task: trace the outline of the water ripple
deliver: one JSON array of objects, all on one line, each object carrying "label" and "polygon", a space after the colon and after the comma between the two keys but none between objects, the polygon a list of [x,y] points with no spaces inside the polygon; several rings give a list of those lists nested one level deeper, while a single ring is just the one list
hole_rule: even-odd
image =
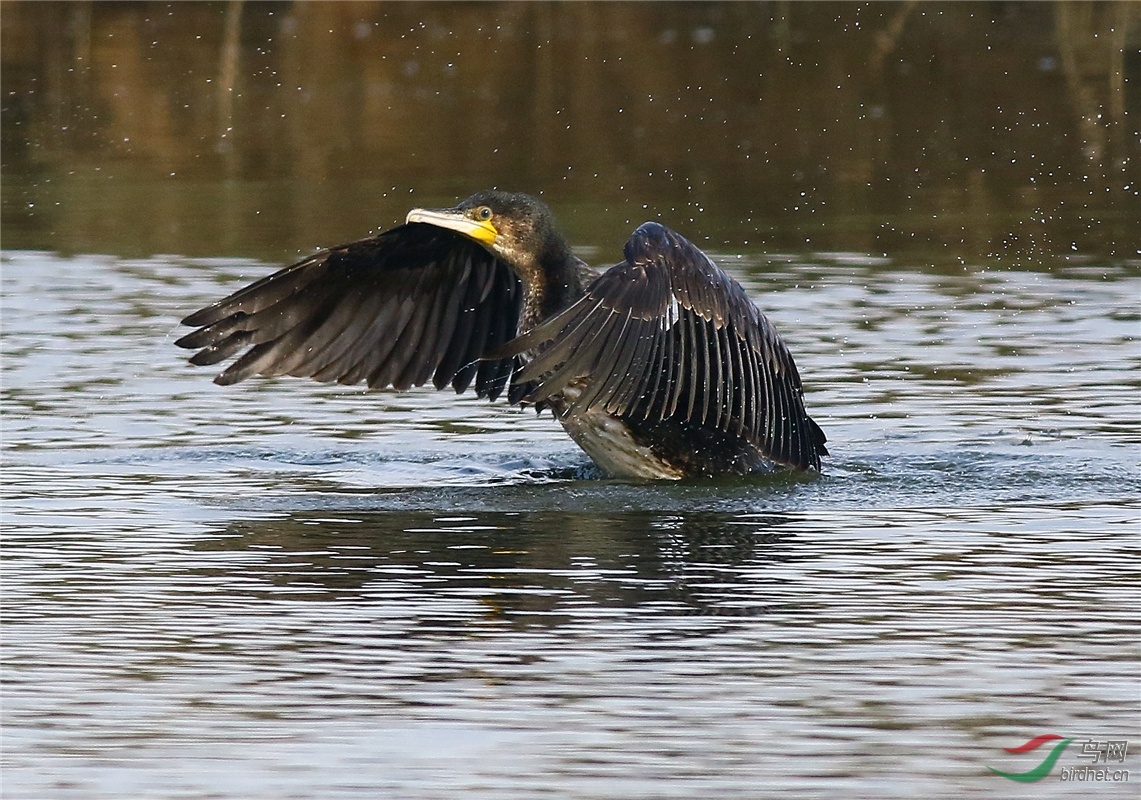
[{"label": "water ripple", "polygon": [[176,318],[264,266],[167,257],[139,260],[4,253],[3,626],[5,793],[22,797],[211,797],[437,797],[518,795],[700,797],[731,795],[912,797],[918,781],[932,797],[995,790],[984,765],[1038,731],[1127,739],[1136,707],[1135,617],[1140,499],[1136,266],[1087,265],[1049,272],[925,271],[844,252],[741,260],[737,271],[789,340],[805,378],[808,406],[829,434],[832,453],[820,477],[778,475],[676,484],[605,479],[546,416],[425,390],[393,395],[279,379],[220,389],[175,352]]}]

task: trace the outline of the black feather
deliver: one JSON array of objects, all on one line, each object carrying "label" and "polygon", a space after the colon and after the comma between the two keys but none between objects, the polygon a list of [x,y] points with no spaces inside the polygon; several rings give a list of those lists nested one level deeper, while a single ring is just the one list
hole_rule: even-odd
[{"label": "black feather", "polygon": [[[184,323],[199,328],[175,342],[181,347],[199,350],[191,362],[210,365],[247,351],[217,377],[218,383],[232,384],[256,375],[290,374],[322,380],[404,388],[432,381],[439,387],[453,382],[462,391],[477,368],[473,363],[517,334],[523,295],[514,271],[478,244],[458,234],[431,225],[406,224],[375,237],[325,250],[256,282],[185,318]],[[482,393],[508,378],[515,364],[510,358],[486,368]]]},{"label": "black feather", "polygon": [[571,414],[598,407],[616,415],[658,425],[669,423],[691,431],[709,430],[711,436],[729,436],[749,442],[767,459],[799,468],[818,468],[824,441],[804,410],[800,381],[786,346],[768,320],[755,307],[741,286],[685,239],[657,223],[646,223],[635,231],[625,248],[626,259],[589,284],[584,297],[565,311],[507,345],[500,353],[538,352],[518,377],[536,383],[529,393],[531,400],[545,400],[564,391],[572,381],[586,381]]}]

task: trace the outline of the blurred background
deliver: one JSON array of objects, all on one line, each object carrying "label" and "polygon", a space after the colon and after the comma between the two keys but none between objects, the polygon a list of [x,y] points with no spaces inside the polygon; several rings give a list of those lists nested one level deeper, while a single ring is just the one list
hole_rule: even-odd
[{"label": "blurred background", "polygon": [[1078,252],[1101,259],[1135,258],[1141,245],[1138,185],[1141,107],[1141,3],[401,3],[239,2],[222,3],[2,3],[3,248],[141,255],[247,256],[279,261],[398,223],[412,205],[448,205],[478,189],[495,186],[541,194],[558,213],[573,243],[605,263],[615,260],[631,227],[658,218],[712,250],[848,251],[913,255],[926,263],[997,257],[1011,267]]}]

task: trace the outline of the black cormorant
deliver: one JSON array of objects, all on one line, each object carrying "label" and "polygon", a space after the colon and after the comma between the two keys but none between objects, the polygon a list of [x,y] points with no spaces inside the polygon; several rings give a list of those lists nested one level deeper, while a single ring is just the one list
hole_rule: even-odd
[{"label": "black cormorant", "polygon": [[477,395],[494,400],[506,389],[509,401],[551,409],[570,435],[602,469],[615,476],[671,479],[788,467],[819,470],[826,436],[805,411],[800,377],[787,346],[739,285],[685,238],[655,221],[638,226],[624,247],[625,259],[599,275],[573,254],[545,204],[525,194],[491,191],[476,193],[450,210],[413,209],[404,224],[370,238],[321,251],[184,318],[183,323],[198,329],[175,343],[198,351],[190,362],[206,366],[246,351],[214,379],[225,386],[255,375],[288,375],[401,390],[429,382],[463,392],[474,382]]}]

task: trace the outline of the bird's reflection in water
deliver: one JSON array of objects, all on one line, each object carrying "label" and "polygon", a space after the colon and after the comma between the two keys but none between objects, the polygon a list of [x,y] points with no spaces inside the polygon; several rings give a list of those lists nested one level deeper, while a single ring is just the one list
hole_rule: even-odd
[{"label": "bird's reflection in water", "polygon": [[779,584],[779,578],[765,573],[774,565],[797,558],[794,534],[780,531],[792,518],[775,515],[740,515],[724,513],[669,514],[634,512],[609,515],[545,512],[453,514],[418,512],[368,512],[331,516],[327,513],[295,513],[284,519],[235,522],[219,537],[204,540],[200,548],[242,553],[241,566],[249,594],[360,601],[419,598],[425,605],[462,598],[479,602],[482,616],[521,625],[551,625],[611,610],[615,613],[648,609],[686,614],[750,615],[763,613],[778,600],[765,589]]}]

